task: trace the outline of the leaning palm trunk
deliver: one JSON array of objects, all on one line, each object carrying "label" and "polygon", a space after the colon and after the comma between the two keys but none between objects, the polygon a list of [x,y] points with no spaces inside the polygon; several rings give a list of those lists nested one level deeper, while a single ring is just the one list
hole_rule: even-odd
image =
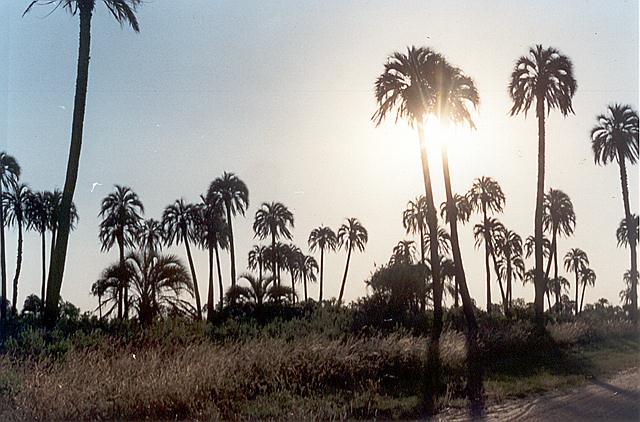
[{"label": "leaning palm trunk", "polygon": [[618,149],[618,159],[620,171],[620,176],[622,189],[626,223],[628,234],[628,240],[630,248],[631,268],[631,316],[634,322],[638,323],[638,313],[637,290],[638,277],[637,262],[637,248],[636,230],[634,226],[634,220],[630,210],[629,197],[625,159],[623,154]]},{"label": "leaning palm trunk", "polygon": [[463,310],[468,328],[467,334],[468,362],[468,384],[467,386],[469,398],[471,405],[472,416],[477,416],[481,415],[484,407],[483,398],[483,381],[482,368],[480,357],[477,320],[473,311],[473,306],[467,284],[460,248],[457,229],[457,220],[456,209],[452,193],[448,161],[448,151],[446,145],[442,145],[442,157],[444,178],[451,236],[451,242],[452,250],[455,266],[455,272],[456,281],[460,288],[463,305]]},{"label": "leaning palm trunk", "polygon": [[195,269],[188,241],[186,234],[184,234],[184,241],[191,273],[193,284],[197,310],[197,316],[198,320],[202,320],[202,310],[201,303],[196,275]]},{"label": "leaning palm trunk", "polygon": [[583,285],[581,296],[580,307],[580,312],[582,312],[584,303],[584,297],[587,285],[586,281]]},{"label": "leaning palm trunk", "polygon": [[535,292],[534,304],[536,325],[539,330],[544,330],[544,298],[546,283],[544,279],[543,268],[543,227],[542,223],[543,213],[544,184],[545,170],[545,119],[544,98],[541,93],[536,93],[536,113],[538,120],[538,165],[536,201],[534,223],[534,236],[535,240],[534,244],[535,256],[535,276],[534,280]]},{"label": "leaning palm trunk", "polygon": [[493,245],[492,244],[491,256],[494,268],[497,278],[500,290],[503,307],[506,316],[507,310],[507,298],[506,294],[502,280],[502,278],[498,270],[498,263],[493,249]]},{"label": "leaning palm trunk", "polygon": [[18,289],[18,282],[21,269],[22,262],[23,242],[22,221],[18,219],[17,223],[18,233],[17,257],[16,266],[16,270],[13,282],[13,293],[12,312],[15,314],[17,311]]},{"label": "leaning palm trunk", "polygon": [[350,260],[352,250],[352,246],[351,242],[349,242],[347,258],[345,268],[338,299],[338,306],[341,304],[344,292],[347,276]]},{"label": "leaning palm trunk", "polygon": [[83,133],[83,128],[87,91],[87,86],[89,66],[92,11],[89,2],[79,2],[79,14],[80,28],[76,86],[72,127],[71,142],[66,176],[59,213],[59,230],[56,241],[56,246],[50,266],[50,272],[48,280],[47,297],[45,309],[45,322],[51,328],[57,319],[59,298],[63,279],[66,256],[71,223],[71,207],[77,180]]}]

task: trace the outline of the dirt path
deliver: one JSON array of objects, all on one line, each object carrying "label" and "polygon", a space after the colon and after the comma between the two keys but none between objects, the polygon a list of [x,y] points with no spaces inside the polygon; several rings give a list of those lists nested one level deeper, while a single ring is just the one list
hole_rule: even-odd
[{"label": "dirt path", "polygon": [[[592,379],[585,384],[572,390],[560,392],[548,393],[534,398],[509,401],[499,405],[488,407],[485,420],[490,421],[560,421],[564,422],[577,421],[608,421],[613,420],[640,421],[640,371],[637,367],[620,373],[608,380]],[[441,420],[455,420],[459,421],[468,420],[466,416],[460,414],[456,415],[448,414]]]}]

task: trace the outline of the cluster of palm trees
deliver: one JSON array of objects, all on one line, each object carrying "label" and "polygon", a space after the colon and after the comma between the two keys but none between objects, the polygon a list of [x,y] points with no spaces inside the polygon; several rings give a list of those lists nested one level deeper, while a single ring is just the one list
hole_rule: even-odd
[{"label": "cluster of palm trees", "polygon": [[[0,152],[0,245],[1,301],[0,305],[1,313],[1,321],[6,321],[9,305],[13,313],[17,312],[19,281],[22,266],[24,231],[33,231],[40,235],[42,276],[40,298],[43,302],[46,293],[47,259],[47,253],[46,236],[50,234],[50,248],[49,255],[51,260],[55,246],[56,234],[60,225],[60,210],[62,194],[59,190],[49,191],[32,191],[28,185],[20,181],[21,167],[16,159],[5,152]],[[4,227],[15,228],[17,233],[17,244],[15,272],[12,285],[12,300],[8,300],[5,235]],[[74,228],[78,218],[76,207],[72,203],[70,227]]]},{"label": "cluster of palm trees", "polygon": [[[247,273],[236,277],[233,217],[244,215],[249,205],[249,191],[245,183],[234,174],[225,172],[222,176],[212,181],[206,193],[200,196],[200,203],[192,204],[179,199],[165,208],[161,221],[143,218],[144,207],[137,194],[128,187],[116,185],[114,191],[103,199],[99,215],[102,219],[99,234],[103,252],[117,246],[120,261],[105,269],[92,287],[92,293],[98,297],[100,317],[106,317],[116,310],[118,318],[130,318],[130,306],[134,307],[140,320],[146,322],[163,313],[180,312],[201,319],[203,309],[195,264],[191,247],[207,249],[209,277],[206,309],[208,320],[214,316],[214,256],[217,273],[220,307],[224,306],[225,292],[220,262],[220,250],[228,250],[230,257],[231,282],[225,296],[230,304],[244,299],[260,304],[266,300],[289,300],[292,304],[297,300],[296,283],[302,283],[305,301],[309,299],[308,283],[316,281],[320,269],[320,286],[319,301],[323,296],[323,277],[325,252],[335,251],[337,247],[346,249],[347,257],[338,302],[342,302],[352,251],[363,251],[369,235],[358,219],[350,218],[335,232],[324,225],[311,231],[308,242],[311,251],[320,251],[320,267],[314,257],[306,254],[294,243],[285,243],[280,240],[293,240],[294,215],[284,204],[277,202],[265,203],[256,211],[253,228],[256,239],[270,239],[269,245],[254,245],[248,254],[248,270],[259,272],[257,276]],[[184,244],[189,270],[188,274],[174,255],[162,255],[162,247]],[[195,307],[188,305],[188,300],[180,299],[180,293],[187,291],[195,300]],[[291,288],[282,285],[282,272],[288,272],[291,280]],[[238,280],[246,281],[245,285],[237,285]],[[130,299],[129,288],[135,291]]]}]

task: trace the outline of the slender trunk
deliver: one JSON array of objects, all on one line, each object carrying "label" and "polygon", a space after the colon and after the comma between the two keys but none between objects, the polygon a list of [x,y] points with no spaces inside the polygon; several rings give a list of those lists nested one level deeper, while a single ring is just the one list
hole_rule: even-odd
[{"label": "slender trunk", "polygon": [[348,253],[345,268],[340,291],[338,299],[338,307],[341,304],[344,292],[347,276],[350,260],[352,250],[352,246],[349,242],[348,249]]},{"label": "slender trunk", "polygon": [[49,256],[50,268],[53,257],[55,249],[55,243],[57,232],[55,225],[54,226],[51,230],[51,237],[50,254]]},{"label": "slender trunk", "polygon": [[437,217],[433,197],[427,147],[422,122],[418,122],[417,126],[419,141],[427,210],[427,223],[430,235],[430,253],[432,284],[433,308],[433,321],[428,351],[428,360],[426,365],[424,398],[427,410],[433,412],[435,408],[435,400],[438,393],[442,388],[440,351],[439,347],[441,334],[443,329],[442,288],[438,250],[437,225]]},{"label": "slender trunk", "polygon": [[280,284],[277,273],[277,267],[276,269],[277,259],[277,254],[276,243],[275,232],[272,231],[271,235],[272,253],[272,270],[273,276],[278,286]]},{"label": "slender trunk", "polygon": [[584,297],[586,289],[587,283],[583,283],[583,287],[581,297],[580,305],[579,309],[581,313],[582,312],[584,303]]},{"label": "slender trunk", "polygon": [[492,305],[491,296],[491,285],[490,266],[489,262],[490,246],[489,242],[490,242],[488,231],[488,222],[486,209],[486,205],[483,201],[482,206],[483,210],[484,226],[484,235],[485,257],[486,288],[486,305],[487,313],[491,316],[491,309]]},{"label": "slender trunk", "polygon": [[79,47],[76,85],[70,149],[67,170],[62,199],[59,211],[59,229],[48,281],[47,296],[45,311],[45,322],[50,327],[54,326],[58,313],[58,305],[63,278],[71,221],[70,214],[78,174],[83,133],[83,127],[87,92],[90,52],[90,37],[92,10],[89,2],[79,2],[79,16],[80,24]]},{"label": "slender trunk", "polygon": [[230,250],[231,270],[231,285],[234,286],[236,285],[236,276],[235,257],[234,238],[232,225],[230,204],[226,202],[225,203],[227,215],[227,219],[229,226],[229,246]]},{"label": "slender trunk", "polygon": [[307,285],[307,279],[306,274],[303,274],[303,277],[304,293],[305,302],[307,302],[308,298]]},{"label": "slender trunk", "polygon": [[554,226],[552,233],[552,241],[551,246],[550,253],[547,264],[544,277],[545,283],[545,285],[548,281],[550,273],[551,265],[554,257],[553,254],[557,247],[557,228]]},{"label": "slender trunk", "polygon": [[41,235],[41,261],[42,271],[41,292],[41,311],[43,311],[46,298],[46,232],[42,230]]},{"label": "slender trunk", "polygon": [[215,244],[214,249],[216,260],[216,264],[218,277],[220,300],[220,308],[222,311],[223,304],[224,292],[222,276],[220,261],[219,254],[219,250],[217,244],[216,246]]},{"label": "slender trunk", "polygon": [[559,307],[558,305],[560,301],[560,294],[561,286],[558,279],[558,274],[557,251],[557,241],[556,244],[553,250],[554,268],[554,275],[555,295],[556,301],[555,306],[557,311],[559,312]]},{"label": "slender trunk", "polygon": [[535,290],[534,306],[535,310],[535,321],[539,330],[544,330],[544,302],[545,284],[543,276],[543,228],[542,224],[545,169],[545,120],[544,97],[542,93],[536,93],[536,113],[538,120],[538,166],[536,199],[534,223],[535,253],[535,276],[534,280]]},{"label": "slender trunk", "polygon": [[468,328],[467,337],[467,344],[469,352],[468,359],[468,378],[467,391],[471,406],[472,416],[478,416],[483,413],[484,404],[483,397],[483,372],[479,353],[477,320],[473,311],[473,306],[468,289],[460,248],[457,227],[457,210],[454,202],[451,185],[448,161],[448,151],[446,145],[442,145],[442,153],[443,173],[445,184],[445,188],[449,219],[452,251],[454,260],[456,281],[459,285],[462,293],[463,309]]},{"label": "slender trunk", "polygon": [[123,297],[122,302],[123,300],[124,319],[128,319],[129,317],[128,283],[128,279],[125,274],[125,269],[124,246],[124,241],[121,237],[119,240],[118,238],[119,254],[120,265],[121,277],[121,297]]},{"label": "slender trunk", "polygon": [[291,299],[292,304],[295,303],[296,294],[295,293],[295,280],[294,273],[292,269],[290,269],[291,281],[292,290]]},{"label": "slender trunk", "polygon": [[262,280],[263,278],[263,269],[262,258],[261,258],[258,263],[259,273],[259,280]]},{"label": "slender trunk", "polygon": [[323,298],[323,274],[324,254],[324,248],[321,248],[320,267],[320,272],[319,293],[319,302],[322,302]]},{"label": "slender trunk", "polygon": [[512,301],[512,265],[511,258],[509,255],[507,258],[507,305],[508,317],[511,317]]},{"label": "slender trunk", "polygon": [[21,269],[22,262],[23,242],[22,222],[19,218],[17,222],[18,234],[17,257],[15,274],[13,282],[13,299],[12,310],[14,314],[17,312],[18,288],[18,282]]},{"label": "slender trunk", "polygon": [[502,282],[502,278],[498,270],[498,265],[496,257],[494,251],[493,244],[491,247],[491,256],[494,268],[497,278],[500,290],[503,307],[505,315],[506,315],[507,311],[507,299],[504,287]]},{"label": "slender trunk", "polygon": [[630,248],[631,270],[631,317],[634,322],[638,323],[638,307],[637,288],[638,280],[637,257],[637,231],[634,226],[635,223],[630,209],[627,177],[626,170],[626,165],[624,156],[618,149],[618,161],[619,165],[624,207],[625,215],[628,231],[628,239]]},{"label": "slender trunk", "polygon": [[576,282],[575,301],[575,315],[577,316],[579,313],[579,304],[578,299],[579,289],[578,270],[576,266],[575,275]]},{"label": "slender trunk", "polygon": [[[2,296],[0,306],[0,322],[5,323],[7,315],[7,304],[8,300],[7,293],[6,270],[5,247],[5,229],[4,231],[5,224],[4,207],[0,205],[0,261],[1,283],[1,294]],[[3,195],[3,183],[0,179],[0,199]],[[2,330],[4,334],[4,325],[2,325]]]},{"label": "slender trunk", "polygon": [[202,310],[197,279],[189,244],[186,233],[185,233],[183,237],[187,254],[188,259],[191,273],[193,284],[197,310],[197,316],[198,320],[202,320]]},{"label": "slender trunk", "polygon": [[209,275],[208,284],[207,307],[207,322],[213,322],[214,297],[213,262],[213,249],[212,245],[209,245],[208,250],[208,265]]},{"label": "slender trunk", "polygon": [[459,283],[458,279],[455,279],[454,282],[454,307],[457,308],[459,307]]}]

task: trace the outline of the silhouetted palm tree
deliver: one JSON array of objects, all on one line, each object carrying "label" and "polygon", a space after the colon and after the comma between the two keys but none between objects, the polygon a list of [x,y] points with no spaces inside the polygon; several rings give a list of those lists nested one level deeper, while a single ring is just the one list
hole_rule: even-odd
[{"label": "silhouetted palm tree", "polygon": [[425,233],[427,210],[426,200],[424,196],[420,195],[407,203],[407,207],[402,216],[402,222],[407,234],[418,234],[420,241],[420,261],[423,265],[425,262]]},{"label": "silhouetted palm tree", "polygon": [[179,199],[172,204],[166,207],[163,213],[162,223],[166,237],[166,242],[169,247],[174,244],[178,245],[183,242],[185,246],[190,269],[196,303],[196,313],[198,320],[202,320],[202,309],[195,269],[193,262],[189,241],[198,241],[196,230],[198,208],[192,204],[185,203],[183,199]]},{"label": "silhouetted palm tree", "polygon": [[[101,273],[99,278],[92,285],[91,290],[91,294],[98,297],[98,303],[99,319],[108,318],[120,302],[120,292],[123,284],[122,267],[119,262],[108,266]],[[108,308],[106,312],[102,312],[104,307]],[[112,306],[109,308],[109,303]]]},{"label": "silhouetted palm tree", "polygon": [[[457,222],[464,224],[469,221],[470,216],[473,210],[471,203],[466,195],[454,194],[452,202],[452,210],[455,212],[456,222],[455,226],[457,231]],[[448,209],[449,209],[448,202],[446,201],[440,205],[440,214],[447,224],[451,224],[451,221]],[[458,299],[460,295],[459,294],[460,287],[457,279],[454,277],[454,307],[458,307],[459,305]],[[464,268],[461,273],[464,275]],[[448,249],[444,253],[448,253]],[[450,236],[447,234],[450,241]],[[466,280],[466,274],[465,276],[465,282]]]},{"label": "silhouetted palm tree", "polygon": [[220,306],[222,309],[224,293],[221,268],[219,254],[219,249],[227,249],[229,246],[229,235],[228,226],[225,220],[224,213],[224,204],[219,199],[213,202],[208,202],[207,198],[201,196],[202,201],[197,214],[198,220],[195,225],[196,233],[199,244],[208,250],[209,276],[208,294],[207,305],[207,319],[210,323],[213,319],[214,298],[213,285],[213,257],[215,253],[217,273],[220,295]]},{"label": "silhouetted palm tree", "polygon": [[260,239],[264,239],[269,236],[271,237],[271,246],[274,253],[272,256],[271,270],[275,277],[278,285],[280,285],[280,272],[277,264],[278,256],[278,251],[276,248],[276,241],[282,237],[290,240],[292,237],[289,227],[294,228],[294,218],[292,213],[284,204],[277,202],[265,203],[260,206],[262,207],[256,211],[253,227],[256,236]]},{"label": "silhouetted palm tree", "polygon": [[495,240],[495,248],[500,258],[497,264],[499,277],[506,280],[506,297],[505,314],[509,315],[512,305],[512,284],[513,280],[522,279],[524,275],[524,268],[522,238],[514,231],[504,228],[496,234],[498,234]]},{"label": "silhouetted palm tree", "polygon": [[[626,165],[627,160],[631,165],[637,164],[639,152],[639,121],[637,112],[629,105],[614,104],[607,107],[606,113],[597,117],[598,123],[591,131],[592,146],[595,164],[606,165],[611,162],[617,161],[619,167],[624,209],[627,222],[627,228],[632,228],[634,224],[632,212],[630,206]],[[638,275],[637,262],[637,234],[636,230],[629,230],[628,235],[630,248],[631,274]],[[637,285],[637,278],[631,283],[631,293],[632,317],[636,322],[638,318]]]},{"label": "silhouetted palm tree", "polygon": [[562,276],[558,276],[558,277],[548,280],[549,290],[553,292],[555,296],[555,306],[559,312],[560,310],[559,305],[561,302],[561,295],[563,291],[569,293],[570,283],[566,278]]},{"label": "silhouetted palm tree", "polygon": [[11,190],[4,193],[3,202],[2,206],[6,208],[6,220],[9,226],[15,225],[18,231],[17,238],[17,256],[15,274],[13,281],[13,290],[12,311],[15,315],[17,311],[18,282],[22,263],[23,239],[23,228],[28,216],[26,212],[28,199],[31,193],[27,185],[15,182],[11,184]]},{"label": "silhouetted palm tree", "polygon": [[338,305],[342,302],[351,255],[353,249],[356,248],[360,251],[364,251],[368,238],[368,233],[366,229],[357,218],[348,218],[344,224],[339,228],[337,236],[338,238],[338,246],[347,250],[347,257],[344,274],[338,299]]},{"label": "silhouetted palm tree", "polygon": [[631,298],[631,287],[633,280],[637,279],[638,275],[636,273],[635,278],[631,271],[632,270],[627,270],[623,276],[623,280],[625,284],[625,288],[619,292],[619,296],[622,303],[624,307],[628,307],[632,303]]},{"label": "silhouetted palm tree", "polygon": [[579,275],[583,269],[589,265],[589,260],[587,254],[579,248],[571,248],[567,253],[564,258],[564,264],[566,271],[573,271],[575,274],[576,285],[575,302],[575,315],[577,316],[579,312],[578,291],[579,293]]},{"label": "silhouetted palm tree", "polygon": [[631,220],[633,224],[630,231],[627,225],[627,221],[625,217],[621,220],[617,230],[616,231],[616,237],[618,242],[618,246],[622,246],[627,247],[630,241],[629,238],[629,232],[635,229],[636,241],[640,236],[640,217],[636,214],[632,214],[632,218]]},{"label": "silhouetted palm tree", "polygon": [[322,302],[323,298],[323,281],[324,255],[325,251],[335,251],[337,246],[337,237],[335,233],[331,228],[325,226],[321,226],[313,229],[310,234],[308,240],[309,247],[311,252],[314,252],[319,249],[320,251],[320,273],[319,296],[319,302]]},{"label": "silhouetted palm tree", "polygon": [[[121,268],[121,274],[125,275],[125,249],[134,246],[144,208],[136,193],[126,186],[115,185],[115,190],[102,200],[99,216],[104,219],[100,224],[99,238],[102,245],[102,251],[109,251],[116,243],[119,251],[119,261]],[[124,318],[128,318],[128,287],[124,282],[119,293],[118,310],[118,318],[122,318],[124,309]]]},{"label": "silhouetted palm tree", "polygon": [[[524,245],[525,255],[526,259],[527,258],[534,254],[535,244],[535,237],[531,235],[526,238]],[[551,243],[549,239],[545,236],[543,239],[543,254],[544,258],[550,257],[551,252]]]},{"label": "silhouetted palm tree", "polygon": [[26,210],[28,227],[38,232],[41,238],[41,265],[42,269],[41,292],[41,304],[45,304],[46,292],[46,233],[49,228],[50,220],[50,208],[47,203],[51,192],[33,192],[27,197]]},{"label": "silhouetted palm tree", "polygon": [[[491,313],[491,280],[489,258],[493,252],[491,236],[494,232],[488,217],[488,212],[495,213],[502,212],[505,202],[505,196],[498,182],[490,177],[483,176],[474,180],[472,187],[467,196],[474,210],[482,212],[483,218],[483,222],[474,228],[474,234],[478,229],[484,238],[485,252],[485,262],[486,284],[487,299],[486,304],[488,313]],[[477,237],[475,245],[479,245]],[[479,229],[478,226],[484,226]]]},{"label": "silhouetted palm tree", "polygon": [[304,287],[304,292],[305,302],[308,301],[308,297],[307,284],[308,281],[315,282],[317,278],[316,274],[318,270],[318,264],[314,257],[310,255],[305,255],[302,261],[300,268],[300,274],[302,278]]},{"label": "silhouetted palm tree", "polygon": [[582,285],[582,291],[580,305],[580,311],[581,313],[583,308],[584,302],[584,298],[585,292],[587,285],[591,286],[595,286],[596,278],[596,273],[590,268],[583,268],[580,274],[580,281]]},{"label": "silhouetted palm tree", "polygon": [[[60,223],[60,211],[62,200],[62,193],[59,189],[55,189],[53,192],[49,192],[47,198],[47,204],[50,208],[49,213],[50,222],[49,223],[49,229],[51,234],[50,263],[53,258],[55,247],[57,234]],[[71,203],[70,220],[70,225],[69,229],[70,231],[74,229],[79,218],[75,204]]]},{"label": "silhouetted palm tree", "polygon": [[398,264],[406,264],[408,265],[413,264],[414,260],[415,250],[415,242],[406,240],[401,240],[403,241],[399,241],[393,249],[391,259],[390,257],[389,265]]},{"label": "silhouetted palm tree", "polygon": [[543,235],[543,207],[545,168],[545,115],[553,108],[557,108],[566,117],[569,113],[573,113],[572,104],[572,98],[577,88],[577,84],[573,74],[573,66],[571,60],[552,47],[544,48],[539,44],[529,49],[529,55],[518,58],[511,76],[509,91],[513,104],[510,112],[511,116],[524,112],[525,118],[535,99],[536,115],[538,122],[538,155],[536,201],[534,222],[535,252],[535,267],[538,272],[535,284],[535,296],[534,301],[536,322],[539,329],[543,329],[544,319],[543,312],[545,287],[544,283],[542,243]]},{"label": "silhouetted palm tree", "polygon": [[562,191],[550,188],[548,194],[545,195],[544,200],[543,227],[545,231],[551,231],[552,235],[551,246],[551,252],[545,273],[545,277],[548,281],[552,259],[554,263],[554,280],[558,278],[557,247],[557,235],[569,236],[573,233],[576,222],[576,217],[574,212],[573,205],[568,195]]},{"label": "silhouetted palm tree", "polygon": [[162,249],[165,236],[161,222],[152,218],[150,218],[143,221],[138,230],[136,241],[141,250],[152,255],[156,255],[163,250]]},{"label": "silhouetted palm tree", "polygon": [[234,286],[236,282],[235,252],[232,217],[238,214],[244,215],[245,211],[249,205],[249,191],[245,183],[233,173],[224,172],[222,176],[214,180],[211,184],[208,190],[206,199],[208,203],[215,203],[218,197],[223,201],[226,211],[226,222],[228,226],[229,238],[229,245],[231,265],[231,282]]},{"label": "silhouetted palm tree", "polygon": [[[0,310],[0,327],[4,329],[3,325],[6,320],[8,296],[7,295],[6,270],[5,232],[4,229],[6,224],[5,219],[5,210],[3,206],[0,206],[0,265],[1,287]],[[10,189],[12,185],[17,183],[21,172],[20,167],[15,158],[9,155],[4,152],[0,152],[0,199],[4,196],[4,192]]]},{"label": "silhouetted palm tree", "polygon": [[[78,174],[82,141],[89,69],[91,30],[91,21],[96,2],[95,0],[63,0],[56,2],[45,0],[33,0],[25,11],[23,16],[35,5],[39,4],[50,5],[55,4],[55,8],[61,7],[74,15],[79,14],[79,46],[71,141],[62,201],[60,212],[60,228],[53,261],[51,262],[45,310],[47,325],[52,326],[56,318],[64,270],[69,234],[71,229],[71,217],[72,203]],[[135,32],[139,32],[139,26],[135,13],[138,6],[143,0],[103,0],[103,2],[116,20],[121,24],[129,24]]]},{"label": "silhouetted palm tree", "polygon": [[267,301],[280,302],[287,298],[291,297],[292,293],[289,287],[276,285],[273,275],[262,278],[256,278],[253,274],[245,273],[240,276],[239,281],[245,280],[250,286],[243,286],[239,284],[230,287],[226,293],[227,301],[231,304],[243,299],[249,302],[252,302],[259,306]]},{"label": "silhouetted palm tree", "polygon": [[254,245],[248,254],[248,268],[251,270],[258,270],[258,279],[263,279],[263,272],[265,261],[265,252],[267,248],[262,245]]}]

